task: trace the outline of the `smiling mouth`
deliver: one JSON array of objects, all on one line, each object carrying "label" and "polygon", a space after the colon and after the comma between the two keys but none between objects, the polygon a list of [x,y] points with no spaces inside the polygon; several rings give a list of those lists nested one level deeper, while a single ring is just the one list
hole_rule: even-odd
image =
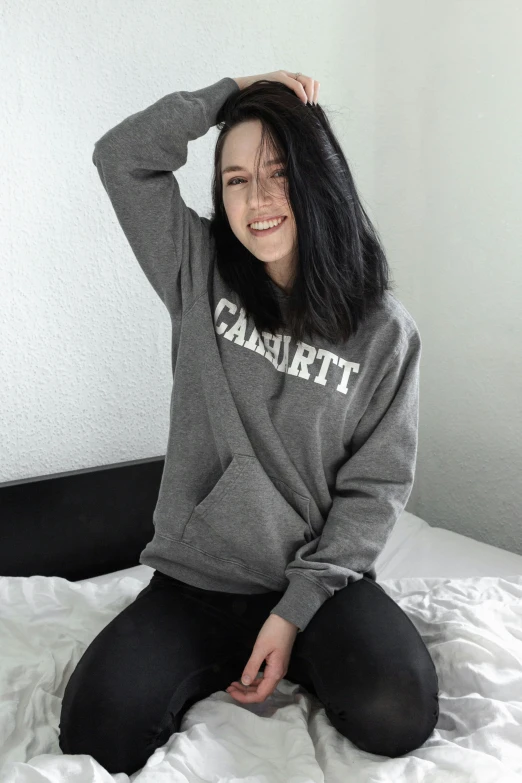
[{"label": "smiling mouth", "polygon": [[282,222],[271,228],[260,230],[253,229],[250,225],[248,227],[251,234],[257,237],[261,237],[264,236],[269,235],[276,232],[277,230],[281,228],[286,220],[286,216],[284,216]]}]

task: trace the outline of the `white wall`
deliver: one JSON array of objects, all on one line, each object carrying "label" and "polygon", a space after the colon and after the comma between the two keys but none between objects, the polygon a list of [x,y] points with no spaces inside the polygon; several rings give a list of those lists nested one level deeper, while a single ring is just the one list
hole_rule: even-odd
[{"label": "white wall", "polygon": [[[169,317],[138,265],[116,219],[91,160],[94,142],[118,121],[176,89],[197,89],[223,77],[262,73],[280,68],[299,70],[321,80],[320,100],[339,136],[366,207],[381,234],[401,299],[418,323],[423,340],[420,436],[416,483],[407,509],[431,522],[522,554],[520,528],[522,447],[521,440],[520,271],[521,222],[517,213],[521,195],[520,73],[522,60],[516,33],[522,22],[522,6],[507,0],[418,2],[414,0],[277,3],[139,2],[23,4],[5,0],[0,9],[0,45],[3,82],[0,197],[0,345],[1,357],[0,482],[161,455],[166,449],[171,381]],[[186,202],[202,214],[209,215],[211,160],[216,128],[189,146],[189,160],[178,176]]]},{"label": "white wall", "polygon": [[407,509],[431,523],[522,554],[522,271],[520,260],[522,245],[522,100],[522,53],[520,45],[522,5],[514,0],[450,0],[422,3],[410,0],[379,4],[375,43],[378,67],[375,113],[374,210],[404,303],[417,320],[423,340],[418,464],[415,485]]}]

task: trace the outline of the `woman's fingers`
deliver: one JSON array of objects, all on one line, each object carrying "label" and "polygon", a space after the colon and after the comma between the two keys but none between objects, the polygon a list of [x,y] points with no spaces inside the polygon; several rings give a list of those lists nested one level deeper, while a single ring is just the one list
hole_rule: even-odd
[{"label": "woman's fingers", "polygon": [[258,688],[252,688],[252,686],[248,686],[244,691],[242,690],[231,688],[226,691],[235,699],[240,702],[245,703],[262,702],[270,694],[268,693],[264,696],[260,693]]},{"label": "woman's fingers", "polygon": [[263,702],[275,689],[279,680],[271,681],[264,677],[260,679],[256,678],[253,684],[248,686],[244,686],[238,681],[233,682],[226,690],[232,697],[243,703]]},{"label": "woman's fingers", "polygon": [[253,694],[257,693],[257,685],[253,685],[245,686],[239,683],[232,683],[226,690],[233,698],[239,701],[244,701],[245,697],[250,693]]},{"label": "woman's fingers", "polygon": [[315,85],[317,85],[317,92],[320,84],[310,77],[300,74],[297,81],[303,85],[307,99],[310,104],[316,103],[316,90]]},{"label": "woman's fingers", "polygon": [[294,90],[300,98],[300,93],[304,94],[304,103],[310,100],[310,95],[309,78],[302,74],[301,73],[296,81],[295,76],[291,76],[292,81],[300,87],[302,91]]},{"label": "woman's fingers", "polygon": [[[316,104],[320,85],[319,82],[304,74],[299,74],[298,79],[295,79],[295,75],[290,72],[282,71],[290,80],[290,85],[299,97],[304,98],[310,103]],[[295,85],[299,85],[301,89],[300,89]]]},{"label": "woman's fingers", "polygon": [[306,106],[306,103],[317,104],[320,82],[304,74],[299,74],[297,80],[295,77],[295,72],[280,70],[278,71],[246,77],[237,77],[235,80],[242,89],[257,81],[262,79],[281,82],[292,89]]}]

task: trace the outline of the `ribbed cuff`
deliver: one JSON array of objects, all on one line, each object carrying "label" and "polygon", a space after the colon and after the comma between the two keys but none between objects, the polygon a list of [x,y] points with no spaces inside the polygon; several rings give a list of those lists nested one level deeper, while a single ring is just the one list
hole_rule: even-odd
[{"label": "ribbed cuff", "polygon": [[271,610],[270,614],[275,614],[298,626],[298,632],[304,631],[310,621],[317,611],[330,596],[325,589],[310,579],[297,572],[293,572],[289,577],[289,584],[281,599]]},{"label": "ribbed cuff", "polygon": [[217,113],[226,99],[233,94],[240,91],[239,84],[231,77],[225,77],[212,84],[201,88],[192,92],[191,95],[203,101],[206,106],[208,123],[210,127],[216,124]]}]

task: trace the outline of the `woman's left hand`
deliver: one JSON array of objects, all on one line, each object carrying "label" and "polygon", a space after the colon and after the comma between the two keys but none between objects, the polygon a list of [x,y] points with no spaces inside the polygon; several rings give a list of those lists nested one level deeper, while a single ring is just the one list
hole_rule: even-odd
[{"label": "woman's left hand", "polygon": [[[280,680],[284,678],[287,672],[292,649],[298,630],[296,625],[275,614],[270,614],[260,630],[250,658],[244,670],[241,678],[242,682],[234,681],[226,690],[234,698],[243,703],[263,702],[275,689]],[[256,679],[261,665],[266,658],[266,665],[260,679]],[[245,677],[249,677],[252,684],[243,685]]]}]

